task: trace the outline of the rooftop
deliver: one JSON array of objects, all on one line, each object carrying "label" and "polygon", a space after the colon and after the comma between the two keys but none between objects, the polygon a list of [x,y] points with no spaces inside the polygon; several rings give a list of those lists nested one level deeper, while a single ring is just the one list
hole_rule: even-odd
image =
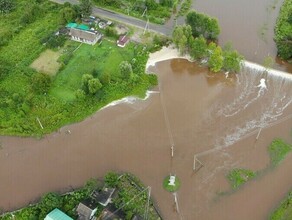
[{"label": "rooftop", "polygon": [[55,209],[48,214],[47,215],[44,220],[72,220],[74,219],[70,217],[58,209],[57,208]]},{"label": "rooftop", "polygon": [[88,26],[84,24],[70,23],[69,23],[65,26],[68,28],[73,28],[83,30],[85,31],[90,30],[89,26]]}]

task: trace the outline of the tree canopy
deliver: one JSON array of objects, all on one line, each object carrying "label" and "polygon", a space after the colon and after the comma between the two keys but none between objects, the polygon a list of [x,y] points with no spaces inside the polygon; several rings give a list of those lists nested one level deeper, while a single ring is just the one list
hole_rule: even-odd
[{"label": "tree canopy", "polygon": [[16,4],[15,0],[0,0],[0,13],[6,14],[4,13],[9,13],[14,9]]},{"label": "tree canopy", "polygon": [[191,26],[192,30],[192,33],[194,37],[199,37],[201,34],[204,38],[208,39],[213,40],[217,39],[219,34],[220,34],[220,29],[218,24],[218,20],[215,18],[210,17],[204,14],[199,13],[195,11],[192,11],[187,14],[186,23]]},{"label": "tree canopy", "polygon": [[281,8],[279,16],[276,23],[275,32],[275,37],[274,39],[276,43],[278,51],[278,55],[283,59],[288,60],[288,59],[292,59],[292,1],[290,0],[285,0]]},{"label": "tree canopy", "polygon": [[83,16],[89,16],[91,14],[92,10],[92,4],[91,0],[80,0],[80,11]]}]

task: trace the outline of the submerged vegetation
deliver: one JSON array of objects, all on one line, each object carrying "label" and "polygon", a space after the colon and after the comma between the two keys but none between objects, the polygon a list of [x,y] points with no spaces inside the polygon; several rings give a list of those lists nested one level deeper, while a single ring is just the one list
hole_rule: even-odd
[{"label": "submerged vegetation", "polygon": [[275,166],[279,164],[292,149],[292,145],[290,144],[285,143],[283,140],[278,138],[278,139],[273,140],[268,149],[269,151],[272,165]]},{"label": "submerged vegetation", "polygon": [[232,170],[231,170],[227,176],[227,177],[231,184],[234,190],[241,186],[248,181],[256,177],[256,173],[255,173],[252,171],[247,169],[237,168]]},{"label": "submerged vegetation", "polygon": [[180,181],[178,177],[176,176],[175,175],[175,180],[173,185],[168,184],[170,183],[170,180],[171,176],[167,176],[163,181],[163,188],[168,191],[171,192],[176,192],[180,187]]},{"label": "submerged vegetation", "polygon": [[278,55],[283,59],[288,60],[292,59],[292,1],[290,0],[284,0],[284,2],[282,6],[281,7],[280,13],[276,23],[275,30],[275,40],[277,47],[278,51]]},{"label": "submerged vegetation", "polygon": [[[28,2],[23,0],[18,0],[15,9],[7,14],[0,14],[0,80],[0,128],[0,134],[5,135],[38,136],[55,130],[66,124],[79,121],[83,119],[111,101],[127,96],[132,95],[143,97],[147,89],[156,83],[156,76],[145,74],[145,67],[148,57],[148,49],[142,45],[129,43],[126,48],[120,48],[114,43],[105,39],[99,44],[92,46],[69,41],[65,42],[61,39],[48,44],[45,39],[51,39],[52,34],[58,30],[64,18],[60,13],[64,8],[72,8],[66,4],[63,6],[47,1]],[[63,55],[58,59],[62,66],[55,76],[51,76],[31,68],[30,64],[40,56],[40,54],[49,47]],[[131,65],[132,71],[129,77],[124,77],[119,64],[125,61]],[[70,16],[65,16],[70,20]],[[88,80],[85,80],[87,74]]]},{"label": "submerged vegetation", "polygon": [[288,220],[292,219],[292,193],[291,191],[280,205],[272,214],[270,217],[270,220]]}]

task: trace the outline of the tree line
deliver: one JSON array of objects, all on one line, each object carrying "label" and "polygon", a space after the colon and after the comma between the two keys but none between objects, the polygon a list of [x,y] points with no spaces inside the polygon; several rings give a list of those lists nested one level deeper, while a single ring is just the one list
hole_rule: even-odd
[{"label": "tree line", "polygon": [[276,23],[275,30],[275,37],[274,39],[276,43],[278,51],[278,55],[283,59],[287,60],[292,59],[292,1],[290,0],[285,0],[281,8],[279,16]]},{"label": "tree line", "polygon": [[188,53],[192,59],[200,61],[201,60],[206,60],[209,68],[213,72],[218,72],[222,70],[233,72],[238,72],[240,69],[240,63],[243,58],[236,50],[235,51],[229,43],[222,48],[214,42],[218,37],[220,30],[217,19],[209,17],[203,14],[193,11],[188,14],[186,20],[187,25],[180,26],[176,26],[174,30],[172,35],[174,43],[182,55]]}]

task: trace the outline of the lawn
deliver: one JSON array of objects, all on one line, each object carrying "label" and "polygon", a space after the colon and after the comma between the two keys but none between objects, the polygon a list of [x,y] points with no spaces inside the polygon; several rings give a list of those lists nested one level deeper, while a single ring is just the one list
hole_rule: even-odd
[{"label": "lawn", "polygon": [[74,52],[73,56],[67,66],[63,70],[59,72],[54,81],[51,89],[50,94],[58,99],[65,101],[73,101],[75,98],[75,94],[76,90],[80,88],[81,79],[83,74],[93,74],[98,75],[106,70],[111,76],[112,79],[118,77],[119,71],[119,64],[124,60],[129,60],[133,58],[133,50],[134,46],[132,43],[125,48],[118,48],[115,44],[105,40],[103,40],[101,44],[97,44],[93,46],[85,44],[82,44],[79,49]]}]

